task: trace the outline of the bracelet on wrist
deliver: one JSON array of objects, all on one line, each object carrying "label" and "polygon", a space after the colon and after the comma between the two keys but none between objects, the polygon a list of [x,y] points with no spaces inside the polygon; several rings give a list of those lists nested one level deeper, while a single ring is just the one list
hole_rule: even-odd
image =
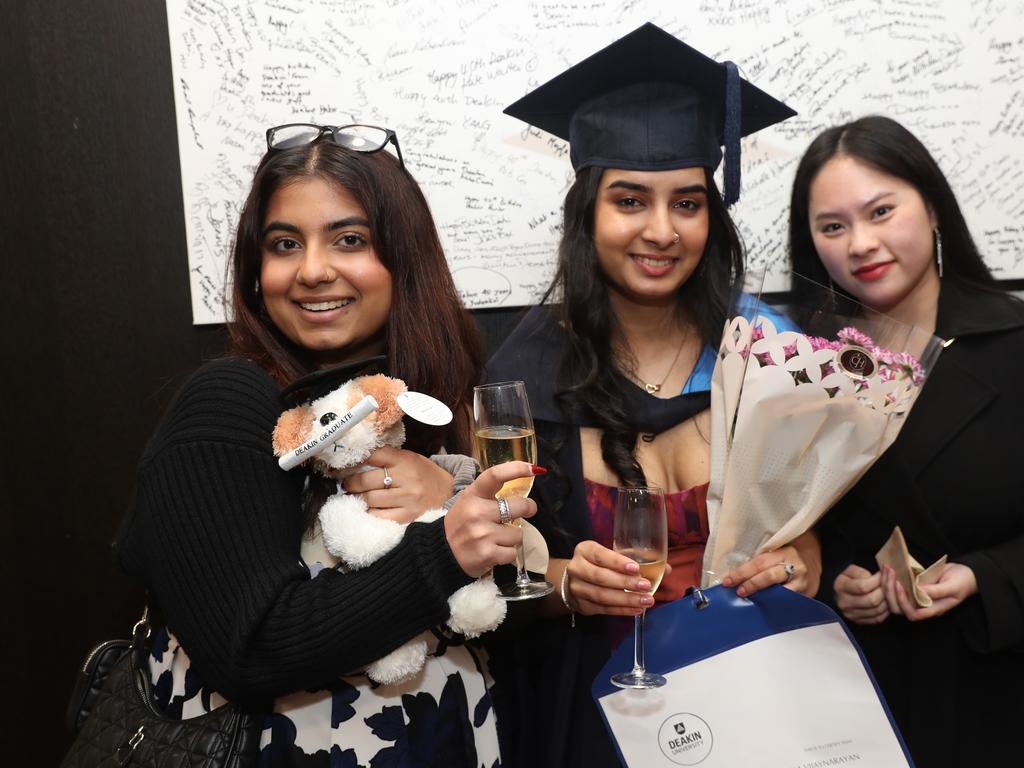
[{"label": "bracelet on wrist", "polygon": [[563,603],[569,612],[570,616],[571,626],[575,628],[575,611],[569,601],[570,595],[569,586],[570,578],[567,566],[563,571],[560,584],[560,596]]}]

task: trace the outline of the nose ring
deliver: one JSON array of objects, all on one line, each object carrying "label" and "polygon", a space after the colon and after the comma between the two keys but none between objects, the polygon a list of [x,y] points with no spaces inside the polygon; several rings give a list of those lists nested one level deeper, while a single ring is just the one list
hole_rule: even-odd
[{"label": "nose ring", "polygon": [[674,238],[672,242],[674,244],[678,243],[680,240],[680,236],[679,234],[674,232]]}]

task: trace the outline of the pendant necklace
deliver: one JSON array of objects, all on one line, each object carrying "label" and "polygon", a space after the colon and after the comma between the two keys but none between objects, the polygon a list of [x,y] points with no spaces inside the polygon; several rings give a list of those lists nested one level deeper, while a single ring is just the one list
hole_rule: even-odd
[{"label": "pendant necklace", "polygon": [[676,366],[687,338],[687,334],[684,333],[672,362],[665,374],[659,383],[651,383],[641,380],[638,376],[634,376],[635,380],[642,385],[648,394],[654,395],[659,392],[667,379]]}]

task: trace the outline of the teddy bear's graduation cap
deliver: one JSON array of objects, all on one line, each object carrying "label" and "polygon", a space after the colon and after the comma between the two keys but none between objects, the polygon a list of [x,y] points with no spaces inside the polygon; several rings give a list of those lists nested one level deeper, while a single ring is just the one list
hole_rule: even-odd
[{"label": "teddy bear's graduation cap", "polygon": [[573,169],[594,167],[657,171],[691,167],[717,168],[725,145],[725,199],[727,206],[739,198],[739,138],[796,115],[795,111],[741,78],[733,62],[718,63],[649,22],[547,82],[506,108],[504,112],[568,141]]}]

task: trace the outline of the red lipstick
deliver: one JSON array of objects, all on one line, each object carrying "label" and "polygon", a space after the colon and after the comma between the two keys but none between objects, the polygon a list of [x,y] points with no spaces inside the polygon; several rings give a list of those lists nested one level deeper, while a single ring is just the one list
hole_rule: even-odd
[{"label": "red lipstick", "polygon": [[890,262],[878,263],[864,266],[854,270],[853,276],[859,280],[868,282],[878,280],[885,276],[893,265],[895,263],[891,261]]}]

